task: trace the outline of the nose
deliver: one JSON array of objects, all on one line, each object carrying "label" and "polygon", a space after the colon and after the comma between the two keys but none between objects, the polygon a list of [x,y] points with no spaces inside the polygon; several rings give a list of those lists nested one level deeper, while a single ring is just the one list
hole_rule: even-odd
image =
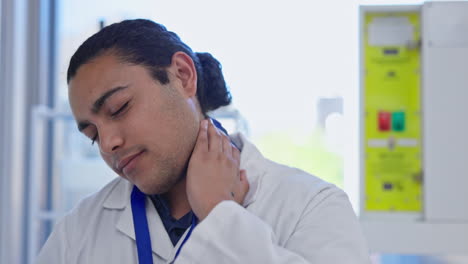
[{"label": "nose", "polygon": [[122,134],[122,132],[117,128],[113,126],[105,126],[107,127],[102,127],[98,129],[99,137],[99,143],[100,151],[104,154],[111,154],[116,151],[123,145],[124,141]]}]

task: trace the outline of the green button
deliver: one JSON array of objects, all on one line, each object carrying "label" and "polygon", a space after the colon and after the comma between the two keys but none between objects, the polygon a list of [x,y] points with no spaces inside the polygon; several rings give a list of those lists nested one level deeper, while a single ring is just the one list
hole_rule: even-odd
[{"label": "green button", "polygon": [[397,112],[393,112],[392,115],[392,130],[400,132],[405,130],[405,112],[401,111]]}]

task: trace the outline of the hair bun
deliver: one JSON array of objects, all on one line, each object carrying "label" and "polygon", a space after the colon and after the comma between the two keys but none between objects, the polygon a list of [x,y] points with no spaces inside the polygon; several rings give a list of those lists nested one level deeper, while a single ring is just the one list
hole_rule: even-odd
[{"label": "hair bun", "polygon": [[199,74],[198,89],[197,93],[198,99],[202,108],[203,113],[214,110],[222,106],[230,105],[232,99],[231,95],[226,85],[222,71],[222,67],[220,63],[209,53],[201,53],[197,52],[195,53],[199,60],[202,74]]}]

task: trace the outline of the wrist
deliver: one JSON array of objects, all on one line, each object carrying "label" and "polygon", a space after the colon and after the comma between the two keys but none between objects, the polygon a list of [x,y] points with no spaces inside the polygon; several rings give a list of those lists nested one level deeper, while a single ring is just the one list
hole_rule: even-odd
[{"label": "wrist", "polygon": [[199,219],[201,221],[206,218],[215,207],[221,202],[229,200],[234,201],[234,199],[230,191],[229,193],[222,195],[219,198],[211,200],[211,201],[207,203],[207,205],[201,213],[200,211],[200,215],[196,214]]}]

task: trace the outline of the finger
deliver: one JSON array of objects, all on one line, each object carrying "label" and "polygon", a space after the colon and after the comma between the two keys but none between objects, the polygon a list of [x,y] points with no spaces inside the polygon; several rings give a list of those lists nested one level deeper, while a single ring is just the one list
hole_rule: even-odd
[{"label": "finger", "polygon": [[232,155],[232,156],[236,163],[236,166],[240,167],[240,152],[235,146],[231,145]]},{"label": "finger", "polygon": [[208,121],[209,125],[208,126],[208,141],[209,151],[214,151],[218,152],[218,151],[222,152],[222,141],[221,136],[212,122],[213,121]]},{"label": "finger", "polygon": [[222,136],[222,143],[223,151],[230,159],[232,156],[232,149],[230,139],[226,136]]},{"label": "finger", "polygon": [[248,192],[250,187],[248,182],[246,172],[245,170],[241,170],[239,176],[240,177],[240,181],[238,184],[238,186],[236,196],[236,201],[241,205],[243,204],[246,196]]},{"label": "finger", "polygon": [[240,182],[241,186],[240,187],[241,191],[244,196],[246,195],[250,187],[247,177],[247,174],[245,170],[241,170],[240,173]]},{"label": "finger", "polygon": [[194,148],[194,152],[200,152],[198,151],[207,152],[208,150],[208,136],[207,132],[208,128],[208,121],[206,120],[202,120],[200,123],[199,131],[196,143]]}]

